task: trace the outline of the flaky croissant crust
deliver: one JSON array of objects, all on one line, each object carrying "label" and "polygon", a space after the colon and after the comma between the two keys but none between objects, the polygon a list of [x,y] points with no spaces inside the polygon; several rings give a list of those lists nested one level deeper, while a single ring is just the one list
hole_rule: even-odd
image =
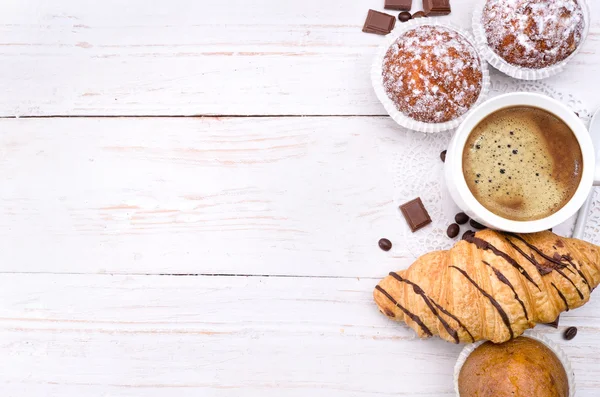
[{"label": "flaky croissant crust", "polygon": [[549,232],[521,235],[485,230],[458,242],[451,250],[432,252],[421,257],[406,270],[391,273],[375,287],[374,298],[382,313],[398,321],[405,321],[421,338],[437,335],[444,339],[455,343],[488,340],[499,343],[521,335],[526,329],[534,327],[538,323],[549,323],[555,320],[561,312],[579,307],[587,302],[593,289],[600,283],[600,247],[580,240],[564,238]]}]

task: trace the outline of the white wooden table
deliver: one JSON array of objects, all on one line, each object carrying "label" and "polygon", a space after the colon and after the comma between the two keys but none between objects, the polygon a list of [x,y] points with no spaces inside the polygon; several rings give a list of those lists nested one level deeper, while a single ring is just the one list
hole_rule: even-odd
[{"label": "white wooden table", "polygon": [[[253,0],[169,0],[5,0],[0,9],[0,396],[85,396],[452,396],[452,370],[461,347],[436,340],[418,341],[409,329],[391,322],[378,313],[370,295],[376,282],[390,270],[404,268],[413,260],[384,253],[376,245],[381,236],[398,243],[399,218],[392,197],[394,171],[390,164],[399,128],[386,116],[371,88],[368,75],[371,58],[382,37],[360,32],[368,8],[382,9],[383,0]],[[600,298],[597,294],[587,306],[562,316],[562,324],[579,326],[578,338],[566,344],[552,328],[537,327],[562,345],[574,363],[580,396],[597,397],[600,393]],[[584,48],[564,73],[546,83],[583,101],[590,108],[600,107],[600,2],[591,0],[592,28]],[[453,14],[446,19],[467,28],[471,17],[472,0],[452,0]]]}]

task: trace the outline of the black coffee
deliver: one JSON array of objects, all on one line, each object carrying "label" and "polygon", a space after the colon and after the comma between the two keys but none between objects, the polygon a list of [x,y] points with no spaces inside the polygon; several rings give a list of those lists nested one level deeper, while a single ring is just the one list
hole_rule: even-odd
[{"label": "black coffee", "polygon": [[582,154],[577,139],[568,125],[551,113],[535,107],[517,106],[502,109],[486,117],[474,128],[469,137],[463,153],[463,172],[469,188],[476,199],[488,210],[504,218],[519,221],[526,221],[544,218],[558,211],[572,198],[579,185],[583,168]]}]

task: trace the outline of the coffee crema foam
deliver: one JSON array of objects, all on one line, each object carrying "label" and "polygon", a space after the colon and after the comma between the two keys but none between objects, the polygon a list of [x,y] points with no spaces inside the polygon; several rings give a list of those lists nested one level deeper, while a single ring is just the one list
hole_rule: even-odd
[{"label": "coffee crema foam", "polygon": [[583,168],[582,154],[576,137],[568,125],[554,115],[539,108],[524,106],[516,106],[502,109],[491,114],[481,121],[473,130],[469,136],[463,154],[463,173],[469,189],[474,196],[486,209],[503,218],[519,221],[529,221],[545,218],[560,210],[573,196],[579,185]]}]

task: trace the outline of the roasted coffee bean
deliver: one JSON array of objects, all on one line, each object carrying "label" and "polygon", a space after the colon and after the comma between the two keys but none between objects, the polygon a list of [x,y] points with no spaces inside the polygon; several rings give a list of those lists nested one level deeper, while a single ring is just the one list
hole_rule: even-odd
[{"label": "roasted coffee bean", "polygon": [[471,236],[475,234],[476,233],[471,230],[469,230],[465,232],[462,236],[462,240],[466,240],[469,236]]},{"label": "roasted coffee bean", "polygon": [[427,16],[424,11],[418,11],[412,15],[412,19],[420,18],[424,17],[428,17]]},{"label": "roasted coffee bean", "polygon": [[447,150],[445,150],[440,153],[440,158],[444,163],[446,159]]},{"label": "roasted coffee bean", "polygon": [[379,240],[378,244],[381,249],[385,251],[389,251],[392,247],[392,244],[389,239],[383,238]]},{"label": "roasted coffee bean", "polygon": [[412,17],[411,13],[407,11],[402,11],[404,12],[399,13],[398,18],[401,22],[405,22],[409,21]]},{"label": "roasted coffee bean", "polygon": [[570,327],[566,329],[563,336],[565,340],[572,340],[577,334],[577,328],[575,327]]},{"label": "roasted coffee bean", "polygon": [[487,228],[487,227],[472,219],[471,219],[469,223],[471,227],[475,228],[473,229],[482,230]]},{"label": "roasted coffee bean", "polygon": [[470,218],[463,212],[461,212],[456,214],[454,219],[457,224],[462,225],[468,222]]},{"label": "roasted coffee bean", "polygon": [[460,228],[458,224],[454,223],[450,225],[449,225],[447,229],[447,236],[451,238],[455,238],[459,234],[460,230]]}]

